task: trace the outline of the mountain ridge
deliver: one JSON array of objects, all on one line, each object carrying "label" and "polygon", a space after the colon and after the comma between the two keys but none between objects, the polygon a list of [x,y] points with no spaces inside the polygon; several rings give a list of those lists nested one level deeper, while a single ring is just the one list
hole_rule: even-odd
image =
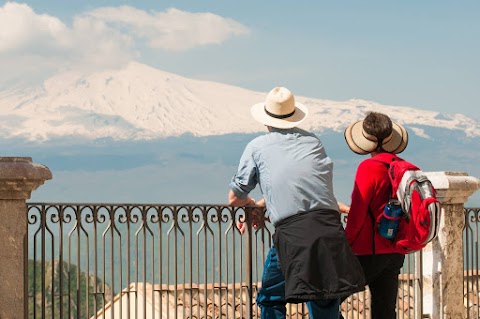
[{"label": "mountain ridge", "polygon": [[[186,134],[197,136],[210,136],[237,133],[254,133],[266,130],[262,125],[252,120],[250,113],[250,106],[265,99],[266,92],[256,92],[226,84],[191,79],[167,72],[136,62],[131,62],[123,68],[89,74],[72,71],[60,73],[49,78],[39,87],[20,90],[0,90],[0,118],[3,124],[0,128],[0,136],[5,139],[18,138],[30,141],[46,141],[61,137],[76,137],[91,140],[110,138],[117,140],[147,140]],[[394,120],[404,125],[414,134],[424,138],[429,138],[426,126],[464,132],[466,137],[480,137],[480,123],[462,114],[445,114],[408,107],[383,105],[375,102],[358,99],[336,101],[296,96],[296,100],[309,107],[309,116],[301,127],[316,132],[330,130],[342,132],[349,123],[360,119],[369,111],[385,112]]]}]

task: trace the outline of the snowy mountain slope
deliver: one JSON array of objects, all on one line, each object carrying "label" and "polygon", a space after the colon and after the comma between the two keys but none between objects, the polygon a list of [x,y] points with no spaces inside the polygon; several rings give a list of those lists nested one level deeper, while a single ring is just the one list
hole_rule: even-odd
[{"label": "snowy mountain slope", "polygon": [[[33,141],[43,141],[58,137],[75,137],[93,139],[110,137],[119,140],[145,140],[190,133],[197,136],[219,135],[231,133],[252,133],[265,130],[262,125],[253,121],[250,115],[250,105],[265,100],[266,92],[255,92],[233,86],[205,81],[193,80],[169,73],[132,61],[124,69],[85,75],[73,72],[59,74],[45,81],[42,87],[33,89],[0,91],[0,136],[7,139],[17,137]],[[389,106],[363,100],[335,101],[316,99],[297,96],[296,99],[309,107],[310,115],[301,127],[318,132],[328,129],[342,131],[349,123],[362,118],[367,111],[373,110],[387,113],[395,120],[405,125],[414,133],[423,137],[429,137],[424,128],[428,126],[464,132],[466,136],[480,137],[480,124],[461,114],[444,114],[407,107]]]}]

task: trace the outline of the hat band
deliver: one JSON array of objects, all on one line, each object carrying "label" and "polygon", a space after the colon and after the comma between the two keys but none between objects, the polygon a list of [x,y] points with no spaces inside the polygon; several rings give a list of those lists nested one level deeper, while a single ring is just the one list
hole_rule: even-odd
[{"label": "hat band", "polygon": [[290,117],[295,113],[295,109],[290,113],[289,114],[281,115],[274,114],[270,112],[266,109],[266,106],[264,106],[264,110],[266,113],[266,114],[270,116],[278,119],[282,119]]}]

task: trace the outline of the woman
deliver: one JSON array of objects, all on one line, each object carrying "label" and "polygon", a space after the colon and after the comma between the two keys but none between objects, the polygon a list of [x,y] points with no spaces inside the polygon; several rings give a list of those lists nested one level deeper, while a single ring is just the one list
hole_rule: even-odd
[{"label": "woman", "polygon": [[404,262],[404,255],[398,253],[392,241],[381,236],[376,230],[378,217],[382,214],[385,207],[391,196],[391,184],[388,175],[388,167],[385,163],[396,159],[396,154],[401,152],[407,147],[408,137],[406,130],[400,125],[391,121],[387,115],[371,111],[364,120],[352,124],[345,130],[345,137],[347,144],[353,152],[362,155],[371,154],[369,158],[360,163],[357,169],[350,207],[340,203],[339,207],[341,211],[348,214],[348,218],[345,231],[350,245],[357,256],[364,271],[367,284],[371,293],[371,313],[373,319],[383,319],[396,318],[396,303],[398,291],[398,276]]}]

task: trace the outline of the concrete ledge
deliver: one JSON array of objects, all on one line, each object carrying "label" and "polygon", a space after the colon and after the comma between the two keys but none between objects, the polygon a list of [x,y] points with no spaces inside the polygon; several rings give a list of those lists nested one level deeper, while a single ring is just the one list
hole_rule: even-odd
[{"label": "concrete ledge", "polygon": [[479,179],[464,172],[426,172],[427,177],[430,179],[437,192],[437,197],[442,204],[463,204],[467,202],[469,197],[477,190],[480,188],[480,179]]},{"label": "concrete ledge", "polygon": [[0,157],[0,199],[21,199],[25,200],[30,198],[32,192],[45,182],[43,181],[52,179],[52,175],[50,171],[46,166],[37,163],[33,163],[31,157]]}]

